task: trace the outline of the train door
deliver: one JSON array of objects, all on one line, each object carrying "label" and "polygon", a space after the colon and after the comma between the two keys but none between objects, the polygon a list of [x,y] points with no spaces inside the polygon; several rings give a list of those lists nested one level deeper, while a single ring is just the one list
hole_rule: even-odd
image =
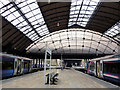
[{"label": "train door", "polygon": [[15,58],[14,63],[14,75],[17,75],[17,58]]},{"label": "train door", "polygon": [[24,60],[22,58],[21,63],[21,74],[23,74],[24,64]]},{"label": "train door", "polygon": [[100,77],[100,61],[97,61],[97,70],[96,68],[97,72],[97,77]]},{"label": "train door", "polygon": [[32,68],[32,59],[30,62],[29,68],[29,72],[31,72]]},{"label": "train door", "polygon": [[100,77],[104,78],[103,77],[103,61],[101,59],[100,64]]},{"label": "train door", "polygon": [[96,77],[96,61],[94,61],[94,74]]},{"label": "train door", "polygon": [[17,75],[20,75],[21,73],[21,59],[18,59],[17,62]]}]

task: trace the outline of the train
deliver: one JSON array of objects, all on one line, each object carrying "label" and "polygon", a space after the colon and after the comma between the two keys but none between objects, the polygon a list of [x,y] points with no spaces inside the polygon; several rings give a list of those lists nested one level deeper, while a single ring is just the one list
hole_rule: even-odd
[{"label": "train", "polygon": [[0,78],[1,79],[2,79],[10,77],[24,74],[28,73],[32,71],[32,59],[27,58],[18,56],[15,56],[13,55],[0,53],[0,65],[1,63],[0,67],[1,65],[2,67],[0,71],[0,75],[1,73]]},{"label": "train", "polygon": [[87,71],[88,69],[87,73],[91,75],[93,75],[99,78],[102,78],[103,79],[117,84],[120,85],[120,55],[111,55],[103,57],[99,58],[93,59],[92,60],[88,62],[88,68]]}]

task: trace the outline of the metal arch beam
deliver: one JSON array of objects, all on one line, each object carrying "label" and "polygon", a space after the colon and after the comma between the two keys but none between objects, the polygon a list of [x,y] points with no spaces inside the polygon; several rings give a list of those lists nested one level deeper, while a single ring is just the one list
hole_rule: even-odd
[{"label": "metal arch beam", "polygon": [[[25,37],[30,40],[32,43],[33,41],[31,41],[28,37],[23,34],[23,36],[21,35],[19,38],[18,36],[15,36],[15,39],[14,38],[12,39],[13,42],[15,40],[16,41],[16,40],[20,40],[22,36],[23,37],[24,36]],[[6,41],[9,40],[9,38],[16,34],[18,31],[15,32],[12,34],[1,43],[5,43]],[[15,40],[15,39],[17,39]],[[9,32],[8,32],[9,33]],[[22,33],[21,33],[22,34]]]},{"label": "metal arch beam", "polygon": [[[53,22],[57,22],[58,20],[53,20],[53,21],[50,21],[50,23],[49,23],[50,25],[54,25],[54,23]],[[62,19],[59,19],[59,20],[63,20],[66,19],[66,17],[62,18]],[[96,21],[96,20],[100,20],[100,19],[97,19],[95,20]],[[62,15],[61,17],[63,17]],[[75,22],[74,20],[73,22]],[[85,22],[84,20],[83,22]],[[57,17],[56,18],[57,18]],[[50,19],[51,20],[51,19]],[[72,21],[71,21],[72,22]],[[79,21],[78,21],[79,22]],[[51,22],[52,22],[52,23]],[[107,22],[108,23],[108,22]],[[102,24],[102,23],[101,23]],[[107,25],[106,26],[107,26]]]},{"label": "metal arch beam", "polygon": [[[79,17],[83,4],[84,0],[82,0],[82,1],[79,11],[76,21],[77,24],[77,22]],[[70,15],[70,14],[69,13],[69,15]]]},{"label": "metal arch beam", "polygon": [[[103,18],[108,18],[108,19],[116,21],[115,19],[107,17],[104,16],[105,17]],[[53,13],[55,14],[50,14],[44,17],[46,17],[52,15],[57,14],[57,13]],[[0,29],[1,29],[8,25],[9,23],[9,22],[1,28]],[[59,13],[63,13],[67,11],[65,10],[66,11],[59,12],[58,11],[58,15]],[[20,17],[22,16],[20,16],[14,19],[15,20]],[[99,17],[103,17],[103,16],[97,15]],[[51,18],[48,20],[50,20],[55,18]],[[90,14],[84,14],[87,15],[92,15]],[[18,26],[21,22],[17,24]],[[29,18],[35,17],[33,16]],[[74,15],[76,14],[71,14]],[[41,25],[42,26],[45,24]],[[97,14],[93,14],[95,15]],[[37,9],[37,8],[36,7],[36,9]],[[35,16],[36,16],[36,15],[35,14]],[[65,14],[65,16],[66,16],[66,15]],[[92,17],[91,16],[91,18],[92,18]],[[34,22],[34,21],[33,20],[33,22]]]},{"label": "metal arch beam", "polygon": [[[107,7],[110,8],[112,7]],[[88,6],[88,5],[87,4],[87,6]],[[23,5],[23,7],[24,7],[24,6]],[[60,7],[59,6],[59,8],[60,8]],[[114,9],[114,8],[113,7],[113,9]]]},{"label": "metal arch beam", "polygon": [[[20,48],[24,46],[25,46],[26,43],[24,43],[29,41],[25,40],[21,43],[18,42],[17,41],[17,45],[18,43],[20,44],[16,46],[16,45],[13,45],[13,47],[20,51],[19,47]],[[20,41],[23,40],[22,38]],[[21,46],[20,47],[20,45],[21,45]]]},{"label": "metal arch beam", "polygon": [[[116,21],[115,19],[107,17],[100,16],[96,15],[99,17],[107,18],[111,20]],[[52,18],[46,20],[51,20],[55,18],[58,18],[56,17]],[[68,14],[64,15],[59,16],[62,17],[63,17],[67,15]],[[87,15],[92,15],[90,14],[84,14]],[[75,15],[77,14],[73,14],[71,15]],[[55,20],[52,22],[56,21],[58,20]],[[85,16],[84,18],[86,18]],[[92,18],[92,17],[91,16],[91,18]],[[70,19],[71,19],[71,18],[70,17]]]},{"label": "metal arch beam", "polygon": [[17,49],[21,50],[25,50],[27,46],[29,46],[31,43],[28,41],[25,41],[27,42],[22,44],[25,44]]},{"label": "metal arch beam", "polygon": [[[54,14],[64,13],[64,12],[69,12],[70,11],[64,10],[56,13],[56,12],[51,14],[46,15],[45,17],[48,17],[54,15]],[[113,19],[114,20],[113,18],[107,17],[105,16],[96,15],[100,17],[104,17],[104,18]],[[91,14],[84,14],[84,15],[91,15]],[[86,10],[86,11],[91,11],[91,10]],[[76,14],[72,14],[72,15],[76,15]],[[77,11],[77,10],[74,10],[74,11]],[[95,16],[96,14],[94,14]],[[93,15],[93,14],[92,15]],[[51,18],[50,18],[51,19]],[[115,21],[116,21],[116,20]]]},{"label": "metal arch beam", "polygon": [[[16,29],[16,31],[3,41],[2,43],[6,42],[9,38],[16,34],[18,31]],[[23,34],[27,39],[29,37],[25,36],[25,33],[24,35],[23,33],[19,31],[22,35]],[[10,32],[9,30],[6,34]],[[17,38],[19,36],[14,37]],[[28,39],[31,41],[33,40]],[[21,37],[18,39],[19,40]]]},{"label": "metal arch beam", "polygon": [[[69,7],[71,5],[67,5],[63,6],[61,8],[61,6],[54,8],[47,10],[41,12],[44,13],[45,13],[51,10],[59,9]],[[40,6],[39,4],[40,8],[43,8]]]},{"label": "metal arch beam", "polygon": [[[66,6],[54,8],[41,12],[43,13],[47,12],[51,10],[63,8],[71,6],[72,5],[66,5]],[[107,6],[100,6],[102,7],[109,8],[114,10],[118,10],[119,12],[119,9],[114,8]],[[97,6],[95,5],[83,5],[85,6],[89,6],[89,7],[93,6]],[[80,6],[78,5],[73,5],[73,7]],[[44,6],[43,5],[43,7],[44,7]]]},{"label": "metal arch beam", "polygon": [[[6,41],[10,39],[9,38],[16,34],[18,31],[17,31],[12,34],[7,38],[3,41],[1,42],[3,43],[8,42]],[[7,32],[6,34],[10,32],[11,31]],[[18,37],[17,35],[16,37]]]},{"label": "metal arch beam", "polygon": [[[116,8],[111,7],[103,5],[101,5],[101,7],[108,8],[119,11],[119,7],[118,9]],[[116,3],[115,1],[114,3]],[[108,1],[108,3],[109,3],[109,2]],[[118,3],[119,5],[119,2]]]},{"label": "metal arch beam", "polygon": [[[95,16],[106,18],[110,19],[114,21],[118,21],[112,18],[107,17],[98,15]],[[56,18],[58,17],[56,17],[52,18],[46,20],[50,20]],[[65,15],[61,15],[60,17],[67,16]],[[87,15],[92,15],[90,14],[84,14]],[[75,15],[77,14],[73,14],[71,15]],[[84,18],[86,18],[85,16]],[[91,18],[93,18],[92,16]],[[70,19],[71,19],[71,18],[70,17]]]},{"label": "metal arch beam", "polygon": [[[48,11],[61,8],[68,7],[68,4],[67,6],[59,7],[50,9],[42,12],[43,13],[48,12]],[[113,13],[110,13],[102,11],[97,11],[99,12],[106,13],[112,15],[114,15],[118,17],[120,16]],[[119,11],[119,9],[117,9],[109,7],[106,6],[107,7],[105,8],[110,8],[114,10],[114,9]],[[86,5],[84,6],[88,6],[90,5]],[[77,6],[79,5],[74,5]],[[91,4],[90,6],[92,6]],[[95,6],[94,4],[93,6]],[[75,11],[75,10],[74,9],[74,11]],[[105,7],[105,6],[104,6],[104,7]]]},{"label": "metal arch beam", "polygon": [[13,43],[14,48],[15,47],[18,47],[23,45],[28,41],[30,40],[28,40],[23,37],[24,38],[19,39],[19,41]]},{"label": "metal arch beam", "polygon": [[[25,43],[30,42],[29,40],[26,39],[22,41],[22,39],[24,39],[23,37],[21,40],[19,37],[17,40],[20,40],[18,41],[19,43],[16,45],[16,43],[17,41],[15,41],[15,43],[13,43],[14,46],[19,46],[20,45],[22,46],[22,44],[24,45]],[[20,41],[20,42],[19,41]],[[32,43],[32,42],[31,42]]]},{"label": "metal arch beam", "polygon": [[[30,32],[29,30],[28,34]],[[8,24],[9,24],[9,23],[8,22]],[[44,24],[43,23],[43,25],[44,25]],[[39,27],[40,27],[40,26],[39,25]]]},{"label": "metal arch beam", "polygon": [[[30,41],[26,39],[24,40],[24,38],[20,39],[18,42],[16,41],[16,42],[14,42],[15,44],[12,44],[12,47],[15,48],[19,50],[18,47],[23,46],[28,42],[30,43]],[[16,44],[16,42],[18,43],[17,46],[15,45]],[[19,42],[19,41],[21,41]],[[11,41],[10,42],[11,42]],[[19,42],[19,43],[18,42]],[[21,42],[21,43],[20,43]]]},{"label": "metal arch beam", "polygon": [[5,35],[11,31],[9,30],[13,30],[12,29],[11,27],[10,29],[8,29],[6,33],[3,34],[2,32],[2,35],[0,37],[1,38]]},{"label": "metal arch beam", "polygon": [[[46,6],[52,5],[57,3],[59,2],[53,2],[49,4],[47,4],[40,6],[42,8]],[[38,3],[38,5],[39,5],[39,4]]]},{"label": "metal arch beam", "polygon": [[[104,28],[102,27],[97,25],[92,25],[94,26],[98,26],[96,27]],[[52,25],[51,26],[55,24],[51,23]],[[51,27],[54,28],[54,27],[55,26]],[[65,29],[67,29],[66,27]],[[63,20],[64,20],[64,19],[63,18]],[[62,24],[63,24],[63,23],[62,22]],[[65,22],[65,24],[66,24],[66,23]]]}]

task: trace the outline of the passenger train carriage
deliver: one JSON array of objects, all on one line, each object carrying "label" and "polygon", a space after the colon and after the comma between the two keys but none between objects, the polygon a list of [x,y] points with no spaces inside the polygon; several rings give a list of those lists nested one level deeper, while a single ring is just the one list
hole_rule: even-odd
[{"label": "passenger train carriage", "polygon": [[23,57],[16,56],[5,54],[1,54],[0,52],[0,63],[1,65],[0,66],[2,66],[2,69],[0,71],[1,75],[0,76],[2,75],[2,77],[0,77],[2,79],[8,77],[19,75],[24,74],[30,72],[31,72],[32,68],[32,59],[27,58]]},{"label": "passenger train carriage", "polygon": [[97,77],[105,79],[118,84],[120,85],[120,55],[109,55],[111,56],[107,56],[100,58],[98,58],[94,59],[88,63],[88,74],[91,74],[97,76]]}]

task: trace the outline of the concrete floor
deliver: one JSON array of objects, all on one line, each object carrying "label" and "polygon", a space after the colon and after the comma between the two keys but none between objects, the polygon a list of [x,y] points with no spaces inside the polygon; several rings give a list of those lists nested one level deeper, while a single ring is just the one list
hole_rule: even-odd
[{"label": "concrete floor", "polygon": [[[120,88],[117,86],[112,84],[96,78],[92,76],[90,76],[81,72],[71,69],[65,69],[62,71],[58,69],[56,70],[57,69],[51,71],[58,72],[59,74],[58,79],[59,79],[57,83],[56,84],[58,85],[44,85],[43,83],[44,79],[43,76],[44,78],[44,73],[43,71],[37,72],[30,74],[23,75],[21,76],[15,77],[8,79],[2,81],[2,88]],[[47,72],[49,72],[48,70]]]}]

